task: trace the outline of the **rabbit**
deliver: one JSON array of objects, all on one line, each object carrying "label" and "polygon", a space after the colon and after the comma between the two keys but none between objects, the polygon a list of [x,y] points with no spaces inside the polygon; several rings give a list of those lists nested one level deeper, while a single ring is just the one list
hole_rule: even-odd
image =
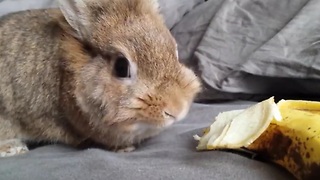
[{"label": "rabbit", "polygon": [[13,12],[0,18],[0,156],[12,156],[28,152],[27,142],[41,142],[60,143],[77,148],[87,144],[96,144],[106,150],[121,152],[131,152],[141,143],[157,135],[176,122],[180,121],[186,117],[194,100],[202,88],[200,79],[191,68],[179,62],[177,43],[166,26],[157,1],[153,0],[58,0],[58,8],[46,9],[36,9]]}]

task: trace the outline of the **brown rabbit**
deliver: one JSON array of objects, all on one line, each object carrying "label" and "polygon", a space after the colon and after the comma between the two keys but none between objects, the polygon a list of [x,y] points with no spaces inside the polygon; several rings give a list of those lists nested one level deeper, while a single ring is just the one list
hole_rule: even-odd
[{"label": "brown rabbit", "polygon": [[154,0],[59,0],[60,9],[32,10],[8,14],[0,19],[0,151],[4,157],[24,152],[28,150],[24,144],[25,141],[40,142],[44,141],[65,143],[77,147],[86,142],[91,142],[102,145],[106,149],[117,150],[121,149],[132,150],[133,146],[147,138],[154,136],[173,123],[184,118],[189,110],[190,105],[201,88],[200,82],[192,71],[179,63],[176,44],[158,11],[158,3]]}]

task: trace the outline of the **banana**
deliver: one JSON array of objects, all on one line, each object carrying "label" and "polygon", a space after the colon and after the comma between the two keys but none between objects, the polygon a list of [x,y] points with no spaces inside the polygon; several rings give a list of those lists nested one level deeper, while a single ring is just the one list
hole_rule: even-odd
[{"label": "banana", "polygon": [[250,107],[244,110],[235,110],[219,113],[215,120],[210,127],[205,130],[204,136],[200,138],[199,136],[195,135],[194,138],[200,141],[197,147],[198,150],[202,150],[207,149],[207,150],[222,149],[237,149],[250,144],[264,132],[268,127],[270,123],[273,119],[281,120],[281,115],[275,103],[273,97]]},{"label": "banana", "polygon": [[[299,180],[313,180],[320,179],[320,102],[314,101],[292,100],[282,100],[275,104],[273,97],[243,110],[236,110],[220,113],[212,124],[204,133],[203,138],[195,135],[195,139],[199,141],[197,148],[199,150],[232,149],[239,149],[243,148],[253,152],[263,157],[267,160],[279,165],[283,167]],[[252,121],[256,121],[256,127],[252,128]]]}]

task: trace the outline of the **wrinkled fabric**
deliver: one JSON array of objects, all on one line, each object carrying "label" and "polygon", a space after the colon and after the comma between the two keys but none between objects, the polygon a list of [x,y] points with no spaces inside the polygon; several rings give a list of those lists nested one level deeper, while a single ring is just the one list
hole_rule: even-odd
[{"label": "wrinkled fabric", "polygon": [[[307,94],[320,95],[317,90],[320,86],[318,81],[320,76],[320,61],[318,53],[320,30],[320,0],[285,0],[281,1],[275,0],[209,0],[197,6],[187,14],[172,30],[179,44],[180,59],[195,69],[208,89],[206,96],[201,96],[205,99],[226,98],[232,99],[231,94],[243,93],[249,95],[293,95]],[[224,96],[217,93],[230,93]]]}]

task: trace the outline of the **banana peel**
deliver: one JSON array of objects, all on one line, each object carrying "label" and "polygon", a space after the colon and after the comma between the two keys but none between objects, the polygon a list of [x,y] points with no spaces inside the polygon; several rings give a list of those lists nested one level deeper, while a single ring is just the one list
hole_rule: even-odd
[{"label": "banana peel", "polygon": [[199,141],[197,148],[198,151],[205,150],[232,149],[238,150],[245,149],[255,153],[261,156],[265,159],[281,166],[291,173],[299,180],[311,180],[320,179],[320,102],[314,101],[292,100],[282,100],[275,104],[273,96],[246,109],[228,111],[219,113],[215,120],[204,132],[202,138],[195,134],[194,138]]}]

